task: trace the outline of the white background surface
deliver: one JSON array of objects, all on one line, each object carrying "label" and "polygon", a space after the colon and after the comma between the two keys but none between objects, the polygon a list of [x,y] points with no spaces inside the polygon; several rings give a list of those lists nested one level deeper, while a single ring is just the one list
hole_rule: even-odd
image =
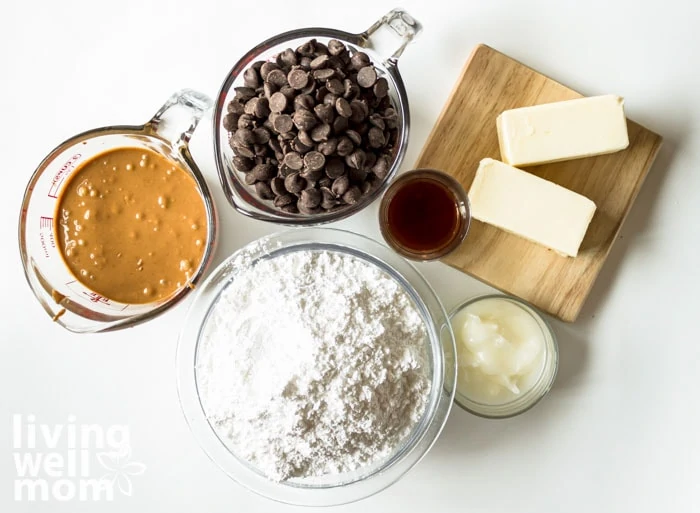
[{"label": "white background surface", "polygon": [[[577,324],[554,323],[562,352],[557,385],[543,403],[521,417],[503,421],[483,421],[455,408],[443,434],[429,455],[397,485],[366,501],[336,509],[343,512],[418,511],[506,513],[562,511],[683,512],[699,511],[700,446],[698,313],[700,212],[700,4],[691,0],[483,1],[454,2],[406,0],[402,5],[425,25],[423,32],[399,62],[414,117],[405,170],[411,167],[474,44],[484,42],[588,95],[614,93],[625,96],[628,116],[665,136],[664,145]],[[56,144],[77,132],[109,124],[134,124],[146,121],[174,90],[189,86],[213,96],[232,64],[255,43],[282,31],[305,26],[326,26],[360,32],[393,6],[395,1],[330,2],[173,0],[167,2],[63,0],[59,2],[10,2],[4,7],[0,35],[0,144],[2,148],[1,254],[5,293],[0,296],[0,512],[240,512],[297,510],[253,495],[229,479],[204,455],[189,432],[178,406],[174,373],[175,342],[187,305],[182,305],[153,322],[125,332],[91,336],[74,336],[51,323],[25,284],[16,243],[16,227],[23,190],[35,166]],[[80,423],[129,425],[134,459],[148,466],[144,475],[133,477],[133,495],[108,503],[15,503],[11,497],[15,471],[12,454],[11,415],[36,414],[38,423],[61,424],[74,414]],[[208,178],[220,208],[222,234],[216,261],[275,227],[245,219],[228,207],[218,187],[212,154],[211,129],[207,119],[192,140],[192,152]],[[489,288],[440,264],[420,265],[448,307]],[[340,226],[377,237],[376,204]]]}]

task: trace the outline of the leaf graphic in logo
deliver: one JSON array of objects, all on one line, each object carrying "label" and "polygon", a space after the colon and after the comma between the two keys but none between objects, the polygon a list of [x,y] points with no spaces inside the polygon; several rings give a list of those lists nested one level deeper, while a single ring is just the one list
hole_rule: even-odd
[{"label": "leaf graphic in logo", "polygon": [[119,473],[117,476],[117,486],[120,492],[129,497],[132,495],[133,489],[131,480],[127,474],[123,473]]},{"label": "leaf graphic in logo", "polygon": [[126,474],[131,476],[140,475],[144,473],[147,467],[142,463],[138,462],[130,462],[123,466],[123,470]]},{"label": "leaf graphic in logo", "polygon": [[119,453],[115,452],[101,452],[96,455],[98,461],[103,468],[107,470],[112,472],[116,471],[119,467]]}]

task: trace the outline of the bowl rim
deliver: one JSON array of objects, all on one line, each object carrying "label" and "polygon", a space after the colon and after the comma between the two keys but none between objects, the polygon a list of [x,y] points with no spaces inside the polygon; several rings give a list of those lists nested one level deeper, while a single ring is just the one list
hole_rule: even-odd
[{"label": "bowl rim", "polygon": [[[249,190],[240,184],[237,176],[232,179],[235,183],[233,190],[228,177],[228,168],[223,159],[225,149],[221,141],[224,133],[222,121],[226,111],[226,99],[235,82],[244,70],[261,54],[295,39],[304,38],[328,38],[337,39],[371,52],[372,48],[367,48],[368,38],[362,33],[358,34],[330,28],[316,27],[309,27],[282,32],[263,41],[256,45],[243,55],[229,70],[218,91],[212,116],[214,156],[219,181],[229,205],[245,216],[274,223],[291,226],[318,226],[348,218],[371,204],[383,194],[402,164],[407,150],[410,127],[410,112],[407,92],[396,61],[382,59],[379,64],[391,78],[389,88],[395,92],[397,101],[394,106],[400,114],[403,121],[395,148],[395,158],[387,175],[378,186],[360,199],[357,203],[336,211],[310,215],[300,214],[288,214],[267,206],[273,213],[262,211],[256,204],[264,201],[253,196]],[[246,206],[239,204],[241,200],[246,202]],[[242,198],[234,200],[241,193]]]},{"label": "bowl rim", "polygon": [[[229,476],[243,486],[258,494],[283,503],[311,506],[326,506],[343,504],[356,501],[377,493],[394,483],[418,463],[433,445],[445,424],[453,401],[456,384],[455,342],[447,313],[427,280],[408,262],[377,241],[348,231],[326,228],[307,228],[276,233],[259,239],[236,251],[217,267],[198,289],[188,311],[177,345],[176,368],[178,397],[185,419],[197,442],[211,460]],[[400,449],[384,460],[369,474],[357,475],[357,479],[328,486],[303,487],[291,482],[277,483],[257,472],[231,452],[217,435],[204,414],[197,388],[196,366],[197,348],[202,328],[213,305],[221,292],[235,276],[236,262],[247,263],[247,253],[252,252],[253,261],[291,248],[304,249],[327,249],[350,254],[380,267],[384,272],[390,270],[403,279],[403,287],[410,286],[413,292],[412,299],[423,302],[423,316],[430,333],[429,345],[433,360],[432,390],[425,412],[409,438],[404,440]],[[426,295],[430,306],[425,307]]]}]

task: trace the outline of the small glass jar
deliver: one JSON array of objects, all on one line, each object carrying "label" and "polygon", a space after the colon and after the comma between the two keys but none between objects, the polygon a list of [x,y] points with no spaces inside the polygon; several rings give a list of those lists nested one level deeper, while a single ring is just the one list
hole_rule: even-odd
[{"label": "small glass jar", "polygon": [[443,257],[460,246],[468,233],[471,217],[467,193],[458,181],[448,174],[441,171],[430,169],[418,169],[403,174],[392,183],[382,198],[379,210],[379,225],[384,240],[394,251],[407,258],[420,261],[436,260]]},{"label": "small glass jar", "polygon": [[[541,330],[544,343],[544,357],[539,376],[534,379],[531,386],[513,399],[507,402],[499,404],[489,404],[475,401],[466,396],[457,385],[455,395],[455,403],[467,411],[481,417],[493,419],[513,417],[526,411],[534,406],[549,392],[555,380],[558,368],[559,358],[558,346],[554,332],[545,318],[533,307],[529,303],[517,298],[500,294],[491,294],[472,298],[462,303],[452,310],[449,316],[451,323],[457,314],[467,307],[481,301],[496,299],[509,302],[525,311],[537,324]],[[457,357],[459,358],[460,347],[457,342]],[[458,384],[460,370],[458,365]]]}]

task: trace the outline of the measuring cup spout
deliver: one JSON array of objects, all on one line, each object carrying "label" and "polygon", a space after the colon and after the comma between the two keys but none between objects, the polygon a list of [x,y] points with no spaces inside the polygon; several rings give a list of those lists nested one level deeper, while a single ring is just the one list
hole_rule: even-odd
[{"label": "measuring cup spout", "polygon": [[212,108],[213,102],[210,98],[202,93],[189,89],[184,89],[173,94],[144,127],[147,131],[166,140],[175,148],[187,144],[192,134],[205,113]]}]

